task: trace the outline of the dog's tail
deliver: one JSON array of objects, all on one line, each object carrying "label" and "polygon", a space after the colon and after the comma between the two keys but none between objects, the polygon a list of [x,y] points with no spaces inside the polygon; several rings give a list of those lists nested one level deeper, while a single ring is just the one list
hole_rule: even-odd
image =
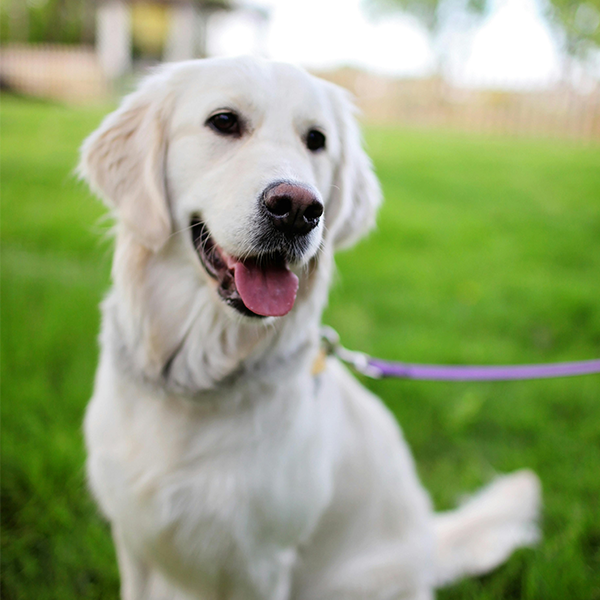
[{"label": "dog's tail", "polygon": [[498,478],[457,509],[437,514],[435,523],[436,543],[436,586],[443,586],[464,576],[482,574],[498,566],[518,547],[532,545],[540,538],[537,523],[540,507],[541,487],[537,476],[531,471],[523,470]]}]

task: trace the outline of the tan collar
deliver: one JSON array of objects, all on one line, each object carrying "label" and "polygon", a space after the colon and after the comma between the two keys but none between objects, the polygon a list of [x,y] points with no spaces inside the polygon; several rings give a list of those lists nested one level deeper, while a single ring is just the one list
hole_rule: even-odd
[{"label": "tan collar", "polygon": [[314,377],[320,374],[326,369],[327,363],[327,353],[323,347],[321,347],[318,352],[313,362],[311,372]]}]

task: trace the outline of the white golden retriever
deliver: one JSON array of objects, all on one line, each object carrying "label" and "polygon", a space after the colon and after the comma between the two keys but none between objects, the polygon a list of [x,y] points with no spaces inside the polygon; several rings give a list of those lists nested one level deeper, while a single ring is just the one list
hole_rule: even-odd
[{"label": "white golden retriever", "polygon": [[540,487],[534,474],[526,471],[500,478],[459,509],[436,516],[415,472],[410,452],[392,415],[332,357],[317,374],[312,367],[319,352],[320,315],[326,302],[335,249],[351,244],[373,225],[380,189],[361,143],[351,104],[343,90],[288,65],[246,58],[201,60],[168,65],[155,72],[108,117],[83,145],[80,172],[113,210],[117,221],[112,291],[103,304],[102,351],[93,395],[85,420],[90,485],[113,530],[125,599],[282,600],[429,599],[435,588],[467,574],[483,573],[506,559],[513,549],[535,540]]}]

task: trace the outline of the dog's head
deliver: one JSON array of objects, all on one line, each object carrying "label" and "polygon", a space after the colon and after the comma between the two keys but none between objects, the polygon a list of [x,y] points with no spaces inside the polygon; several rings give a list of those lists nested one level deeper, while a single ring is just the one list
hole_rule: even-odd
[{"label": "dog's head", "polygon": [[303,265],[316,258],[323,244],[338,248],[350,244],[372,225],[381,194],[369,160],[363,150],[350,99],[343,90],[288,65],[246,58],[200,60],[164,66],[141,84],[83,145],[80,172],[114,210],[119,221],[145,248],[160,254],[175,236],[185,236],[189,259],[196,262],[200,276],[213,285],[219,300],[248,316],[281,316],[292,310]]}]

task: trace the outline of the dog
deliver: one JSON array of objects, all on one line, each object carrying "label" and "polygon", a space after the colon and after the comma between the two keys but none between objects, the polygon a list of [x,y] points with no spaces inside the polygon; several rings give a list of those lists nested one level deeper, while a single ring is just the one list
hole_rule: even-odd
[{"label": "dog", "polygon": [[83,144],[79,171],[116,216],[112,290],[102,304],[101,352],[93,396],[85,417],[88,482],[110,525],[116,546],[124,600],[179,600],[426,600],[434,597],[436,588],[464,576],[485,573],[505,560],[515,548],[536,542],[540,492],[537,476],[526,470],[499,478],[456,510],[436,515],[416,473],[411,454],[391,413],[332,356],[315,370],[320,351],[320,321],[332,275],[334,251],[352,244],[373,226],[382,193],[364,149],[348,93],[291,65],[250,58],[221,58],[168,64],[153,72]]}]

